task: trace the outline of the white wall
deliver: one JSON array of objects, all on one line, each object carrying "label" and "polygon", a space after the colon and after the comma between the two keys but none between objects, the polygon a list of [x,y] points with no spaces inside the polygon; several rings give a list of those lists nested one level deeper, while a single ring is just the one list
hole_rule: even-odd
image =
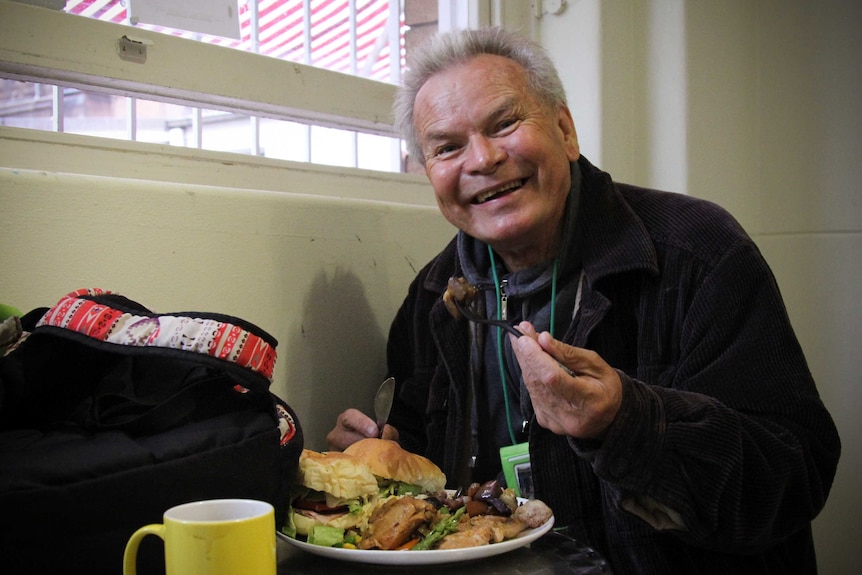
[{"label": "white wall", "polygon": [[[862,4],[853,0],[727,0],[720,2],[686,2],[682,0],[570,0],[563,15],[543,17],[539,35],[561,68],[585,155],[622,181],[668,189],[710,199],[728,208],[752,234],[775,272],[795,328],[805,350],[823,398],[837,422],[843,443],[842,457],[829,502],[814,524],[821,574],[856,573],[862,560],[862,549],[857,540],[862,530],[862,499],[857,481],[862,477],[862,432],[857,415],[862,409],[862,353],[862,310],[857,293],[862,281],[862,98]],[[602,54],[597,64],[582,57],[592,49]]]}]

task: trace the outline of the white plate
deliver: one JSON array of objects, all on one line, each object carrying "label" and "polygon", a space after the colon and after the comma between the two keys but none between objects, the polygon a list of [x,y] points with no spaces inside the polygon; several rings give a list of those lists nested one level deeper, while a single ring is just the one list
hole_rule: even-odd
[{"label": "white plate", "polygon": [[327,547],[311,544],[291,538],[280,532],[276,532],[280,538],[306,552],[323,557],[337,560],[368,564],[408,566],[428,565],[457,562],[485,558],[509,552],[527,545],[545,534],[554,526],[554,516],[538,528],[525,530],[515,538],[497,543],[470,548],[443,550],[396,551],[392,550],[364,550]]}]

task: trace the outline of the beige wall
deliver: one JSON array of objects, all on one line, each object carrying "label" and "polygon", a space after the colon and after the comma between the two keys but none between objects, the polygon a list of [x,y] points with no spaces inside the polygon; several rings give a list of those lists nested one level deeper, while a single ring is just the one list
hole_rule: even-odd
[{"label": "beige wall", "polygon": [[[82,287],[99,287],[119,292],[158,312],[197,310],[235,315],[257,325],[279,339],[274,390],[299,413],[309,447],[325,449],[325,435],[341,410],[355,405],[370,412],[372,393],[385,374],[385,344],[390,323],[414,275],[453,236],[453,229],[439,214],[427,184],[419,176],[382,177],[376,174],[162,146],[147,146],[148,153],[132,153],[130,144],[0,127],[0,301],[25,310],[51,305],[66,293]],[[74,175],[75,165],[97,175]]]},{"label": "beige wall", "polygon": [[[564,14],[542,18],[540,35],[562,70],[585,155],[621,180],[683,192],[717,201],[735,214],[756,240],[773,268],[823,398],[836,420],[843,440],[842,458],[829,502],[814,524],[821,574],[857,573],[862,557],[857,535],[862,532],[862,498],[858,483],[862,473],[862,428],[857,419],[862,406],[862,353],[862,311],[857,290],[862,283],[862,99],[862,4],[853,0],[789,0],[700,2],[676,0],[570,0]],[[597,63],[580,55],[600,52]]]}]

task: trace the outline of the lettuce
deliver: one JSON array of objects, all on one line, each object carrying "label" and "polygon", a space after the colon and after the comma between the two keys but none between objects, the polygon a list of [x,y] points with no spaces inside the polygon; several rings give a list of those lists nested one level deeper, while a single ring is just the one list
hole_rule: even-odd
[{"label": "lettuce", "polygon": [[324,525],[316,525],[309,532],[307,543],[327,547],[341,547],[344,543],[345,529],[332,527]]},{"label": "lettuce", "polygon": [[282,527],[282,532],[286,535],[292,538],[296,539],[296,529],[294,521],[294,512],[292,506],[288,506],[286,522]]},{"label": "lettuce", "polygon": [[422,488],[418,485],[395,481],[388,481],[380,485],[380,497],[384,498],[395,495],[395,496],[414,495],[421,495],[423,492]]}]

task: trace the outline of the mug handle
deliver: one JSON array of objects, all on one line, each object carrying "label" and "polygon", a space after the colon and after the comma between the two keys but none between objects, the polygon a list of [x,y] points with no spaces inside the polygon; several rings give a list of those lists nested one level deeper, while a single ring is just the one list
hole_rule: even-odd
[{"label": "mug handle", "polygon": [[126,545],[124,553],[123,568],[123,575],[136,575],[136,568],[137,552],[142,539],[147,535],[154,535],[158,536],[164,540],[164,532],[165,528],[163,524],[151,524],[140,528],[133,533]]}]

